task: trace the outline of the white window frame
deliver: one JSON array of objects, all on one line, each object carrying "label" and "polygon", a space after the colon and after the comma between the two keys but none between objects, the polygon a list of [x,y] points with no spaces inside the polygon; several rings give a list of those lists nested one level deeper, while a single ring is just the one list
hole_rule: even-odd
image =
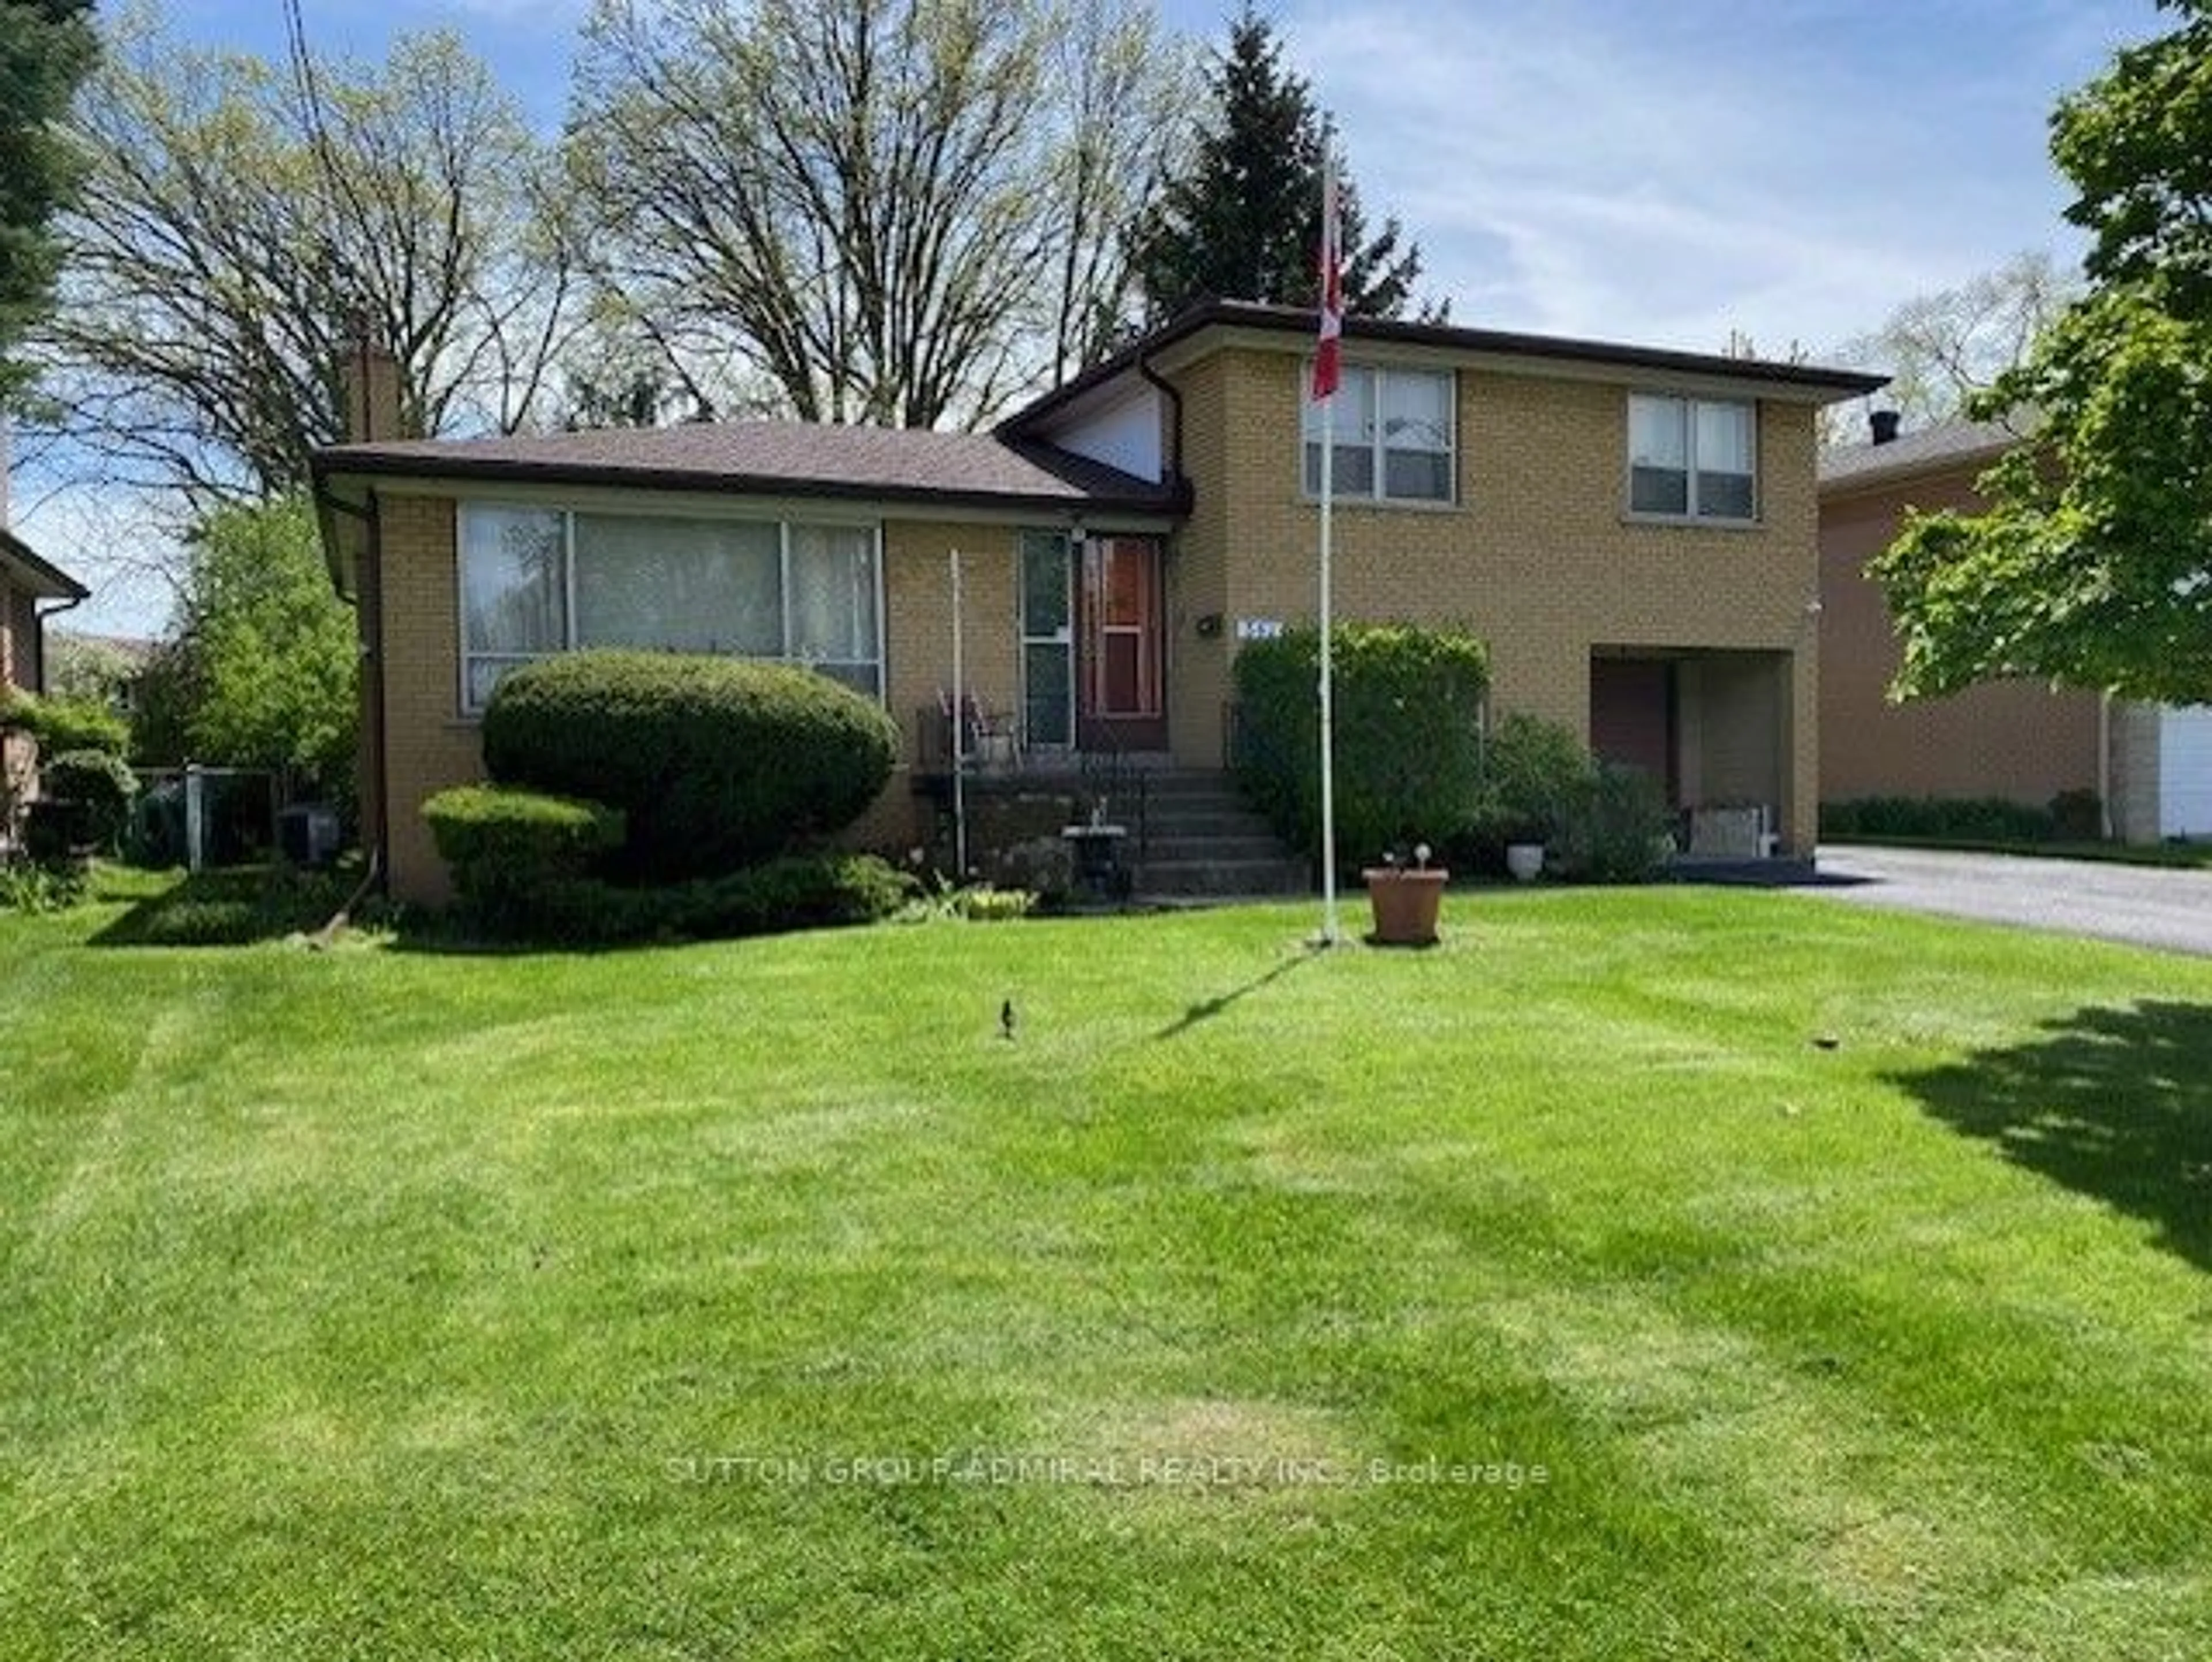
[{"label": "white window frame", "polygon": [[[593,506],[586,510],[507,499],[470,498],[456,502],[453,573],[456,607],[457,709],[465,720],[480,719],[485,705],[471,700],[472,664],[494,659],[520,664],[584,649],[590,644],[579,640],[575,604],[576,524],[580,513],[604,518],[666,519],[666,512]],[[465,560],[468,538],[465,520],[472,511],[557,513],[562,520],[562,642],[540,653],[475,652],[469,647]],[[884,542],[881,520],[830,513],[817,515],[684,515],[712,522],[775,525],[778,538],[781,652],[773,655],[728,653],[720,655],[813,669],[817,661],[792,652],[793,626],[790,574],[792,531],[796,525],[867,531],[870,537],[874,585],[874,701],[888,708],[889,694],[886,640]]]},{"label": "white window frame", "polygon": [[[1761,524],[1761,406],[1757,399],[1704,396],[1653,389],[1631,390],[1623,410],[1623,434],[1626,440],[1622,480],[1624,517],[1642,523],[1743,527]],[[1747,418],[1750,443],[1751,513],[1745,516],[1700,513],[1697,414],[1700,406],[1726,406],[1743,411]],[[1638,400],[1668,403],[1680,407],[1684,434],[1686,490],[1685,510],[1680,513],[1637,508],[1634,500],[1634,412]]]},{"label": "white window frame", "polygon": [[[1344,363],[1340,373],[1344,379],[1359,374],[1373,378],[1374,430],[1368,440],[1373,488],[1347,493],[1338,473],[1332,485],[1334,499],[1384,506],[1435,509],[1456,506],[1459,501],[1460,446],[1458,428],[1459,389],[1456,369],[1413,364],[1377,363],[1371,361]],[[1443,495],[1393,495],[1387,493],[1389,446],[1383,412],[1385,381],[1392,375],[1420,377],[1443,382],[1447,424],[1445,456],[1447,490]],[[1307,447],[1319,442],[1306,433],[1306,413],[1314,407],[1308,391],[1311,386],[1312,361],[1309,357],[1302,366],[1299,435],[1296,461],[1301,495],[1308,501],[1318,500],[1318,492],[1309,485],[1306,470]],[[1352,436],[1340,429],[1335,435],[1336,448],[1346,448],[1352,442]],[[1396,447],[1403,453],[1427,455],[1434,452]]]}]

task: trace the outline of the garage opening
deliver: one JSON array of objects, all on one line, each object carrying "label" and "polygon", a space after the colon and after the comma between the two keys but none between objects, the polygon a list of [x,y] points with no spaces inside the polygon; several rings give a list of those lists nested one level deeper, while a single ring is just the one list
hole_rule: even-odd
[{"label": "garage opening", "polygon": [[1659,783],[1679,818],[1678,845],[1690,858],[1744,859],[1769,857],[1781,851],[1790,816],[1790,682],[1792,656],[1787,652],[1666,649],[1620,646],[1594,648],[1590,663],[1589,738],[1594,753],[1610,762],[1640,769]]}]

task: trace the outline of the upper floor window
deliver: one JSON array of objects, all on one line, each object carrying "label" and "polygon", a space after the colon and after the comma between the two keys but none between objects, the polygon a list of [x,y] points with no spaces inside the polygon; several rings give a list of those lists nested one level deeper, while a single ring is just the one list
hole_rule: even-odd
[{"label": "upper floor window", "polygon": [[1633,393],[1629,399],[1630,511],[1636,514],[1747,522],[1757,518],[1755,455],[1756,409],[1754,403]]},{"label": "upper floor window", "polygon": [[558,652],[589,646],[625,646],[780,659],[805,664],[871,695],[881,695],[878,550],[873,526],[608,514],[470,503],[460,509],[459,546],[464,710],[480,711],[501,676],[517,664]]},{"label": "upper floor window", "polygon": [[[1454,495],[1454,377],[1449,372],[1346,366],[1334,399],[1332,491],[1338,496],[1386,500],[1449,502]],[[1303,400],[1304,485],[1309,495],[1320,494],[1322,410],[1310,400]]]}]

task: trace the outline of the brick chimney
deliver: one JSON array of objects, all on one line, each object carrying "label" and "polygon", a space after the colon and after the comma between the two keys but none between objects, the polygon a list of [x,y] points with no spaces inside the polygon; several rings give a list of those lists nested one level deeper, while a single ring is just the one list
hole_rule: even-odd
[{"label": "brick chimney", "polygon": [[1869,417],[1872,442],[1875,446],[1891,444],[1898,438],[1901,418],[1900,412],[1893,409],[1878,409],[1871,411]]},{"label": "brick chimney", "polygon": [[365,330],[355,331],[344,350],[342,377],[345,399],[345,436],[348,442],[383,441],[414,436],[403,430],[400,367],[395,356]]}]

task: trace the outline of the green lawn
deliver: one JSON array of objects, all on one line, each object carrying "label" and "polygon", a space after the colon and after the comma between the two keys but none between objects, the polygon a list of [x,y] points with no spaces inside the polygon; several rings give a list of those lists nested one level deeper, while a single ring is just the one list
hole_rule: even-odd
[{"label": "green lawn", "polygon": [[1303,952],[1310,907],[995,926],[937,925],[601,955],[471,956],[360,946],[181,950],[88,943],[120,907],[0,925],[0,1648],[11,1657],[1767,1658],[2202,1659],[2212,1627],[2212,963],[1837,907],[1804,896],[1674,890],[1455,895],[1438,950]]}]

